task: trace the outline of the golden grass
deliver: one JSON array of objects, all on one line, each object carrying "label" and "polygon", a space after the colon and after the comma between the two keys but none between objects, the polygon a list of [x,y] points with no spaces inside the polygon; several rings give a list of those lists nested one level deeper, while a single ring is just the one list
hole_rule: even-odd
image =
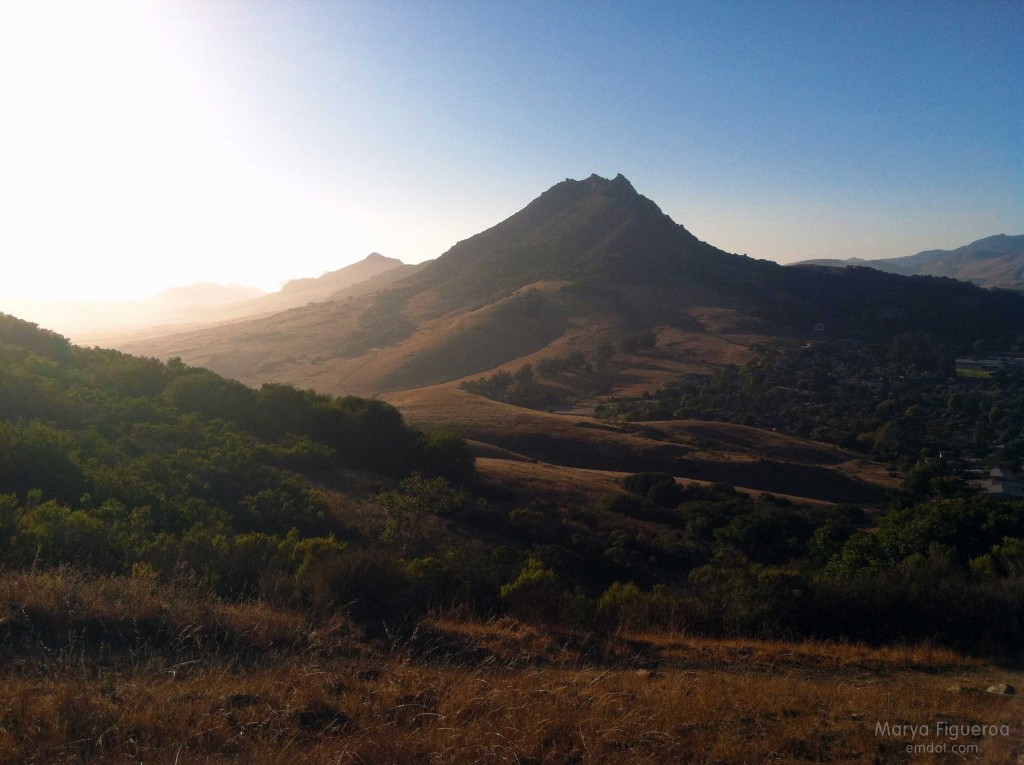
[{"label": "golden grass", "polygon": [[26,654],[36,656],[39,650],[69,652],[104,658],[132,652],[136,660],[155,655],[170,659],[224,657],[253,661],[273,655],[289,655],[302,651],[322,649],[326,641],[338,647],[345,640],[351,646],[358,636],[343,619],[312,624],[307,616],[259,601],[235,603],[220,600],[189,584],[160,584],[153,576],[94,576],[66,568],[48,571],[11,571],[0,573],[0,653],[16,659]]},{"label": "golden grass", "polygon": [[506,488],[521,492],[525,495],[540,496],[563,505],[582,507],[591,507],[600,503],[609,496],[623,492],[622,482],[627,473],[615,471],[602,471],[553,465],[546,463],[487,457],[476,457],[476,468],[480,475]]},{"label": "golden grass", "polygon": [[[506,618],[484,622],[437,618],[403,641],[370,645],[337,626],[305,623],[298,615],[262,604],[229,605],[199,593],[158,587],[144,578],[91,577],[62,572],[0,574],[0,592],[8,658],[0,668],[0,764],[97,762],[298,764],[305,763],[627,763],[960,762],[1013,763],[1021,753],[1021,705],[1017,698],[946,690],[953,683],[979,688],[998,681],[1020,685],[1024,676],[932,647],[873,648],[832,643],[723,640],[662,634],[622,633],[607,639],[546,632]],[[49,642],[13,645],[9,619],[28,618],[88,630],[102,623],[126,624],[155,617],[202,632],[217,622],[266,646],[255,661],[240,662],[220,644],[181,660],[170,645],[140,658],[135,650],[92,653],[76,637],[52,636]],[[906,752],[909,736],[877,734],[877,723],[931,725],[933,743],[977,746],[969,755]],[[1007,733],[953,741],[934,734],[936,723],[1006,725]]]},{"label": "golden grass", "polygon": [[[598,641],[594,636],[552,632],[529,626],[511,618],[484,621],[436,618],[424,622],[426,627],[468,649],[483,649],[511,664],[517,656],[542,657],[555,666],[577,666],[583,661],[599,658],[600,663],[640,667],[656,666],[663,670],[696,667],[738,667],[751,670],[768,671],[784,668],[801,670],[854,671],[924,671],[928,672],[973,671],[985,665],[978,659],[964,656],[949,648],[924,644],[879,646],[835,641],[806,640],[798,642],[741,638],[717,638],[673,633],[621,630]],[[594,645],[601,649],[595,656]]]},{"label": "golden grass", "polygon": [[902,757],[908,737],[875,735],[878,721],[933,725],[938,721],[1008,725],[1011,735],[975,739],[982,762],[1012,762],[1019,753],[1020,702],[996,696],[948,693],[941,679],[913,674],[892,678],[811,675],[796,671],[753,672],[736,669],[641,671],[619,668],[527,668],[515,670],[423,664],[395,655],[370,668],[301,658],[251,672],[236,673],[219,666],[201,666],[187,673],[107,671],[96,677],[85,671],[62,668],[46,678],[23,678],[4,673],[4,699],[0,709],[0,763],[90,761],[301,763],[332,762],[375,763],[505,763],[844,762],[957,761],[953,759]]},{"label": "golden grass", "polygon": [[[542,497],[563,506],[588,508],[598,506],[610,496],[625,492],[621,482],[629,473],[618,471],[607,471],[576,468],[529,460],[520,456],[474,442],[469,445],[476,455],[476,471],[483,477],[503,487],[530,497]],[[766,492],[737,486],[737,491],[755,497],[768,493],[800,505],[829,508],[833,503],[777,492]],[[684,486],[712,486],[713,482],[694,479],[676,478],[677,483]]]},{"label": "golden grass", "polygon": [[[579,489],[568,485],[580,483],[566,475],[549,486],[542,476],[529,476],[530,468],[524,466],[523,457],[578,470],[592,470],[608,474],[649,470],[674,473],[680,479],[709,482],[727,481],[742,490],[754,493],[766,491],[791,497],[794,501],[873,504],[882,500],[895,481],[879,466],[856,459],[853,453],[825,444],[739,425],[692,421],[641,423],[619,425],[589,417],[546,413],[494,401],[451,387],[439,386],[385,395],[410,423],[428,429],[452,429],[470,440],[493,448],[482,452],[492,459],[507,457],[515,464],[502,468],[491,462],[489,469],[528,483],[536,494],[552,501]],[[694,445],[694,436],[701,436],[710,446],[698,448]]]}]

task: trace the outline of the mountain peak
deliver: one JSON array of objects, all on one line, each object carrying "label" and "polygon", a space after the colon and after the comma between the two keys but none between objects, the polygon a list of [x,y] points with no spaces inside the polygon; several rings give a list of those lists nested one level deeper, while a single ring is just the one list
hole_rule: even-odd
[{"label": "mountain peak", "polygon": [[701,242],[663,212],[654,202],[637,192],[623,174],[610,179],[594,174],[581,180],[567,179],[549,188],[520,211],[493,227],[457,244],[426,268],[416,279],[421,288],[444,285],[445,308],[489,300],[537,281],[568,281],[600,286],[625,283],[656,284],[685,280],[692,264],[725,254]]},{"label": "mountain peak", "polygon": [[562,182],[549,189],[549,192],[561,189],[570,189],[581,190],[592,193],[599,193],[609,191],[620,191],[640,196],[628,179],[621,173],[610,179],[595,173],[582,180],[567,178]]},{"label": "mountain peak", "polygon": [[569,178],[551,187],[531,203],[523,212],[545,210],[549,213],[560,213],[568,209],[581,204],[594,211],[605,205],[635,209],[642,206],[655,210],[660,214],[660,209],[650,200],[638,193],[628,179],[620,173],[611,179],[595,174],[581,180]]}]

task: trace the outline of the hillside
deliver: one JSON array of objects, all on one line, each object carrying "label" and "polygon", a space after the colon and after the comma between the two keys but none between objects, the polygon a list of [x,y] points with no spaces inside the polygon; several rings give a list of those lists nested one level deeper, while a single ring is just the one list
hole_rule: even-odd
[{"label": "hillside", "polygon": [[[612,180],[596,177],[559,183],[505,221],[452,247],[448,252],[380,292],[341,302],[317,304],[248,322],[119,345],[127,351],[161,357],[178,357],[252,384],[272,380],[296,383],[328,392],[368,394],[437,384],[576,350],[591,359],[600,346],[651,331],[656,337],[658,361],[677,371],[686,364],[706,371],[743,358],[750,348],[771,338],[809,336],[817,323],[836,334],[882,337],[908,331],[929,332],[959,342],[1016,336],[1024,321],[1024,300],[945,280],[897,277],[869,269],[793,269],[724,252],[702,241],[671,219],[620,175]],[[630,382],[625,378],[610,381],[610,389]]]},{"label": "hillside", "polygon": [[165,574],[186,561],[223,591],[253,587],[225,569],[213,549],[230,550],[254,534],[287,558],[305,543],[330,549],[341,539],[360,538],[362,524],[358,512],[375,490],[417,470],[424,475],[468,476],[473,470],[459,442],[438,441],[408,426],[394,408],[380,401],[325,396],[280,385],[265,386],[258,391],[175,361],[167,364],[111,351],[76,347],[60,336],[0,313],[0,565],[78,563],[99,571],[121,572],[141,564]]},{"label": "hillside", "polygon": [[1002,234],[985,238],[953,250],[931,250],[899,258],[865,260],[857,258],[843,260],[835,259],[814,259],[791,264],[795,266],[815,265],[833,267],[862,266],[900,275],[921,275],[952,278],[973,283],[986,288],[1024,289],[1024,235],[1010,236]]},{"label": "hillside", "polygon": [[478,467],[484,476],[491,476],[504,485],[528,486],[533,496],[558,497],[569,483],[577,494],[594,499],[593,490],[607,492],[608,481],[618,481],[627,473],[647,471],[666,472],[686,482],[727,483],[747,492],[791,495],[797,501],[812,500],[882,506],[895,481],[877,465],[846,449],[747,427],[714,422],[676,421],[617,424],[586,417],[533,411],[493,401],[449,387],[440,386],[387,395],[386,399],[398,408],[411,423],[427,429],[452,428],[467,438],[478,457]]}]

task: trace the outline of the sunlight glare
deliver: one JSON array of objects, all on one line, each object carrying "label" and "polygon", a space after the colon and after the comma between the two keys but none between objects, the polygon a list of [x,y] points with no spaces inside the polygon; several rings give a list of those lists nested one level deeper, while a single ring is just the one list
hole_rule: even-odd
[{"label": "sunlight glare", "polygon": [[0,204],[5,222],[0,238],[6,274],[0,292],[47,298],[139,298],[173,284],[204,280],[245,282],[273,290],[285,275],[280,262],[291,252],[357,247],[360,254],[370,251],[369,242],[345,241],[341,214],[329,200],[283,186],[244,158],[227,137],[222,106],[215,101],[216,88],[195,76],[183,58],[181,34],[150,5],[130,2],[10,3],[0,11],[0,65],[5,119],[0,129]]}]

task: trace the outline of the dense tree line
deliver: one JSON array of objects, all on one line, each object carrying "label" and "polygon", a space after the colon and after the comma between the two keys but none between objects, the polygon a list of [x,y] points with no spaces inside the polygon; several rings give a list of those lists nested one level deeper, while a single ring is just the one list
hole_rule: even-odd
[{"label": "dense tree line", "polygon": [[755,499],[722,486],[682,488],[667,474],[636,474],[624,481],[629,493],[610,500],[609,509],[647,521],[658,521],[672,529],[655,534],[610,534],[602,555],[588,557],[578,531],[564,549],[552,544],[554,517],[545,526],[541,515],[530,516],[535,541],[516,578],[501,589],[506,605],[524,618],[579,626],[679,630],[708,634],[795,638],[838,638],[876,643],[931,641],[971,651],[999,653],[1024,646],[1024,505],[976,497],[934,500],[875,517],[856,507],[811,508],[792,506],[786,500],[765,496]]}]

